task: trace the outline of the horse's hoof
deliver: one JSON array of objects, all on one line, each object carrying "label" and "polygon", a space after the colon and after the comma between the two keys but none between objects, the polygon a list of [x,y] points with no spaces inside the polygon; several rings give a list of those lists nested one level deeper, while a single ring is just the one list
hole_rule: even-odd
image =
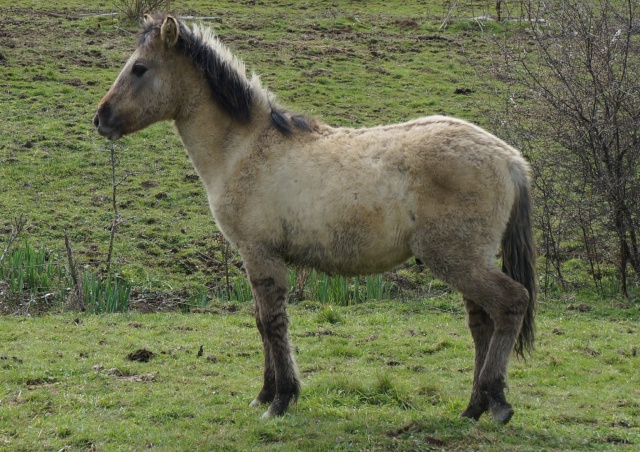
[{"label": "horse's hoof", "polygon": [[261,419],[265,419],[270,418],[275,416],[268,411],[266,411],[261,417]]},{"label": "horse's hoof", "polygon": [[510,420],[514,414],[514,410],[511,405],[507,404],[502,406],[492,407],[491,412],[494,421],[503,424],[507,424]]},{"label": "horse's hoof", "polygon": [[261,403],[257,400],[259,399],[255,399],[248,405],[251,407],[257,407],[261,405]]},{"label": "horse's hoof", "polygon": [[477,421],[478,421],[481,416],[484,412],[485,411],[478,410],[474,408],[470,407],[469,407],[459,416]]}]

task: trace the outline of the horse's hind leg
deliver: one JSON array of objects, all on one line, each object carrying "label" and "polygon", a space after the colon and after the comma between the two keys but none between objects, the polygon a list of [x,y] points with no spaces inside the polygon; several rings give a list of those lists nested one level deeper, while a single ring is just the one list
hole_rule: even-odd
[{"label": "horse's hind leg", "polygon": [[488,314],[482,308],[472,301],[465,298],[464,301],[467,314],[467,321],[474,341],[475,349],[475,356],[473,386],[470,401],[462,416],[478,420],[482,414],[489,409],[489,400],[479,387],[479,381],[480,373],[484,365],[491,338],[494,330],[493,322]]},{"label": "horse's hind leg", "polygon": [[[474,268],[457,275],[465,275],[455,281],[457,287],[466,299],[472,300],[489,315],[493,323],[494,329],[490,340],[485,359],[477,379],[477,387],[481,397],[479,401],[485,403],[482,398],[486,396],[493,419],[498,422],[507,423],[511,418],[514,411],[511,405],[507,402],[504,392],[506,385],[506,377],[509,359],[522,325],[523,319],[527,309],[529,296],[525,288],[496,268]],[[473,405],[472,408],[482,408],[482,405]],[[475,402],[472,398],[470,405]]]},{"label": "horse's hind leg", "polygon": [[297,368],[292,352],[287,333],[288,323],[286,312],[286,298],[288,284],[285,265],[281,260],[270,255],[260,246],[240,249],[248,275],[256,305],[256,322],[262,337],[265,355],[265,363],[263,388],[251,405],[256,405],[270,402],[269,410],[263,415],[267,417],[284,414],[291,400],[296,400],[298,396],[300,385]]}]

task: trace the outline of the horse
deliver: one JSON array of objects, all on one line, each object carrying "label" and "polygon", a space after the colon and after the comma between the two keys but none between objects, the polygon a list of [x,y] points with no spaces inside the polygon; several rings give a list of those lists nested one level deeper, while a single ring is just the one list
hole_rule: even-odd
[{"label": "horse", "polygon": [[[145,15],[135,50],[98,106],[93,122],[99,134],[113,141],[160,121],[171,120],[205,188],[211,212],[221,232],[241,255],[254,300],[255,321],[264,347],[263,386],[249,406],[269,405],[263,417],[281,416],[298,399],[301,383],[288,334],[287,299],[288,288],[287,265],[302,266],[331,274],[354,276],[388,271],[414,255],[438,277],[461,293],[475,349],[474,373],[470,401],[462,416],[476,420],[488,412],[496,423],[507,423],[515,411],[505,396],[507,371],[511,353],[524,357],[534,349],[536,298],[535,252],[531,220],[532,203],[529,166],[518,151],[490,133],[463,120],[442,116],[428,116],[398,124],[356,129],[331,126],[314,117],[298,114],[280,105],[255,74],[247,77],[244,63],[229,50],[210,29],[197,24],[186,25],[173,15]],[[496,263],[496,251],[502,248],[502,269]]]}]

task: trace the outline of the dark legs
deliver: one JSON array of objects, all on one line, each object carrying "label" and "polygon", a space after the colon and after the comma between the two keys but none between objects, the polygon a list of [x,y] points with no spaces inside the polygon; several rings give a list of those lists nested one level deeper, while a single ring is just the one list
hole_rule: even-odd
[{"label": "dark legs", "polygon": [[276,382],[275,371],[271,355],[271,349],[260,316],[260,310],[257,301],[255,304],[255,313],[256,323],[262,339],[264,352],[263,388],[254,400],[250,404],[250,406],[258,406],[262,404],[270,404],[274,399],[276,391]]},{"label": "dark legs", "polygon": [[489,316],[482,308],[472,301],[464,299],[465,306],[467,313],[467,321],[474,341],[475,347],[474,376],[471,398],[467,408],[462,414],[462,416],[478,420],[481,415],[489,409],[489,399],[479,388],[479,379],[482,368],[484,365],[491,338],[494,330],[493,322]]},{"label": "dark legs", "polygon": [[529,298],[525,288],[497,269],[490,268],[484,270],[476,269],[468,273],[468,277],[457,283],[463,294],[468,315],[468,321],[475,344],[475,360],[473,390],[469,404],[462,416],[477,419],[486,411],[490,411],[494,420],[501,423],[507,423],[515,411],[507,401],[504,392],[509,359],[522,325]]},{"label": "dark legs", "polygon": [[287,290],[286,267],[282,261],[267,254],[260,246],[241,251],[245,263],[255,302],[255,313],[257,326],[263,340],[264,354],[264,379],[263,388],[250,406],[255,406],[266,403],[270,403],[269,410],[263,415],[266,417],[284,414],[291,400],[296,400],[299,393],[300,385],[297,368],[292,352],[287,333],[288,319],[286,312],[286,300]]}]

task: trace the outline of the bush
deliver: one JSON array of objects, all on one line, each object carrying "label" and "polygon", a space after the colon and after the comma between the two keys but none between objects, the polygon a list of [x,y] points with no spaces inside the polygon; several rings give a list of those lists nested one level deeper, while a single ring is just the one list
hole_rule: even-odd
[{"label": "bush", "polygon": [[168,0],[115,0],[115,6],[128,20],[137,21],[141,19],[144,14],[161,11],[165,11],[169,9],[170,1]]}]

